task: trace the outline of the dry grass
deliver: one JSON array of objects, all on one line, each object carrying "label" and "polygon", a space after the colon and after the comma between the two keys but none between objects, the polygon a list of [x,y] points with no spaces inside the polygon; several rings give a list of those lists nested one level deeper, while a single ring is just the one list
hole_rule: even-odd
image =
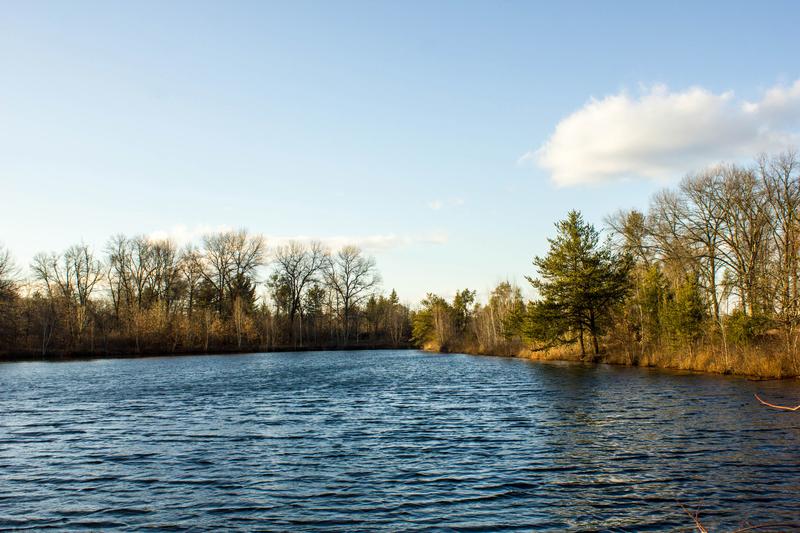
[{"label": "dry grass", "polygon": [[713,345],[687,347],[683,346],[668,346],[656,348],[632,356],[628,347],[609,343],[597,357],[590,354],[582,358],[578,345],[569,345],[543,350],[536,350],[529,346],[519,345],[508,345],[489,349],[470,343],[454,343],[444,348],[433,343],[428,343],[422,348],[427,351],[512,356],[543,361],[579,361],[631,366],[653,367],[678,370],[737,375],[761,379],[774,379],[798,377],[797,360],[782,350],[782,343],[776,342],[763,342],[757,346],[729,346],[727,352],[721,346]]}]

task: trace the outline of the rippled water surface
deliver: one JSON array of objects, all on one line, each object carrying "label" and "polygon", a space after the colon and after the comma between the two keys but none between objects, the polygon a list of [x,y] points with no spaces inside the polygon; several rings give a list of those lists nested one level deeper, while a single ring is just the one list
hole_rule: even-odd
[{"label": "rippled water surface", "polygon": [[691,529],[692,523],[680,506],[699,511],[702,522],[712,529],[800,519],[800,414],[770,411],[753,402],[754,391],[775,399],[800,400],[800,386],[793,382],[755,382],[718,376],[680,375],[641,369],[534,363],[521,360],[460,355],[434,355],[411,351],[360,351],[159,358],[60,363],[0,364],[0,529],[33,528],[248,530],[483,530],[516,529],[633,531]]}]

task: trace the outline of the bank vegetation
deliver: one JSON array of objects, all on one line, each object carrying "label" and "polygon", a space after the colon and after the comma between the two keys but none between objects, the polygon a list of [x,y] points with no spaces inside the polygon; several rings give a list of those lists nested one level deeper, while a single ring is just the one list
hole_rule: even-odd
[{"label": "bank vegetation", "polygon": [[484,304],[476,304],[474,291],[459,291],[451,301],[430,293],[412,317],[414,342],[431,350],[526,356],[544,359],[571,359],[772,377],[800,376],[800,286],[800,163],[794,151],[759,158],[750,165],[723,164],[688,175],[678,185],[655,194],[646,212],[633,209],[615,212],[605,219],[604,237],[575,210],[557,224],[546,255],[533,260],[537,275],[528,279],[537,297],[526,302],[519,288],[508,282],[497,286]]},{"label": "bank vegetation", "polygon": [[414,310],[401,303],[395,291],[384,294],[375,261],[353,245],[330,251],[318,242],[291,242],[270,248],[261,236],[241,230],[206,235],[199,244],[179,247],[172,241],[114,235],[99,253],[81,242],[59,253],[39,253],[25,270],[15,263],[10,251],[0,247],[0,358],[86,355],[225,352],[350,347],[398,347],[416,345],[431,350],[604,362],[770,377],[800,376],[800,162],[795,152],[758,157],[751,165],[722,164],[686,176],[678,186],[656,193],[646,211],[622,210],[609,215],[599,231],[576,210],[557,223],[546,254],[533,259],[534,270],[527,280],[536,298],[528,300],[513,282],[501,283],[480,303],[474,290],[463,289],[449,299],[431,292]]},{"label": "bank vegetation", "polygon": [[114,235],[99,254],[85,244],[76,244],[63,251],[36,254],[26,273],[15,262],[9,250],[0,248],[0,357],[9,359],[84,356],[258,351],[289,349],[406,346],[410,330],[408,306],[401,304],[394,290],[387,297],[380,289],[381,279],[374,260],[353,245],[330,251],[319,243],[292,242],[269,249],[263,237],[240,230],[205,235],[199,246],[178,247],[173,241]]}]

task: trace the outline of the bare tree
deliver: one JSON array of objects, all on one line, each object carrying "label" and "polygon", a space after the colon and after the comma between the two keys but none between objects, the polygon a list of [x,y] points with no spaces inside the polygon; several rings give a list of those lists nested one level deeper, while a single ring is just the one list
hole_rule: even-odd
[{"label": "bare tree", "polygon": [[0,298],[9,297],[16,292],[19,272],[8,249],[0,244]]},{"label": "bare tree", "polygon": [[17,317],[16,306],[18,294],[18,279],[19,273],[10,253],[8,249],[0,245],[0,352],[12,347],[15,342]]},{"label": "bare tree", "polygon": [[101,263],[95,258],[90,248],[84,244],[70,246],[63,254],[38,254],[34,257],[32,268],[35,279],[42,284],[51,300],[60,299],[68,309],[70,332],[73,342],[76,347],[80,344],[84,330],[88,324],[90,298],[97,284],[101,280],[103,269]]},{"label": "bare tree", "polygon": [[372,292],[380,283],[380,277],[376,270],[374,258],[365,256],[358,247],[350,245],[344,247],[329,257],[324,270],[326,282],[335,294],[340,305],[344,338],[345,343],[350,339],[351,324],[358,306],[369,297]]},{"label": "bare tree", "polygon": [[604,222],[611,230],[613,235],[616,239],[616,247],[622,252],[630,255],[639,264],[648,267],[654,260],[654,246],[651,233],[646,215],[638,210],[632,209],[630,210],[620,210],[605,218]]},{"label": "bare tree", "polygon": [[97,284],[101,279],[103,270],[102,265],[95,257],[90,248],[84,244],[71,246],[64,254],[64,262],[72,265],[72,271],[74,274],[74,281],[75,297],[77,301],[79,314],[78,321],[79,334],[82,333],[87,321],[87,312],[90,298]]},{"label": "bare tree", "polygon": [[215,290],[215,304],[218,312],[222,313],[224,309],[226,289],[230,283],[233,271],[233,262],[229,234],[225,232],[203,236],[203,255],[205,267],[202,271],[205,279]]},{"label": "bare tree", "polygon": [[488,301],[485,305],[477,305],[471,319],[470,327],[478,343],[479,349],[484,352],[510,354],[519,349],[519,345],[508,333],[507,322],[510,316],[523,302],[521,290],[510,282],[506,281],[498,284],[490,293]]},{"label": "bare tree", "polygon": [[[23,352],[38,346],[44,355],[54,350],[64,353],[95,349],[95,337],[107,353],[134,353],[203,350],[228,347],[243,349],[285,346],[288,340],[317,344],[349,340],[361,332],[358,312],[379,281],[373,260],[351,246],[332,256],[318,243],[291,243],[276,250],[274,271],[282,280],[279,291],[271,288],[279,311],[274,313],[266,303],[259,304],[259,278],[266,254],[264,238],[241,230],[204,236],[201,247],[190,246],[180,251],[173,241],[137,236],[114,235],[105,245],[103,261],[98,260],[88,246],[81,244],[59,253],[37,253],[30,266],[32,276],[26,294],[18,294],[6,302],[5,289],[20,290],[10,254],[0,247],[0,352],[8,346]],[[390,302],[383,297],[377,298],[379,315],[371,337],[377,341],[392,339],[397,345],[408,330],[408,309],[394,295]]]},{"label": "bare tree", "polygon": [[256,271],[264,263],[265,243],[263,237],[259,235],[250,235],[245,229],[207,235],[203,237],[204,256],[206,267],[203,271],[206,281],[214,287],[216,294],[217,311],[223,314],[230,314],[235,296],[244,296],[243,292],[250,289],[254,281]]},{"label": "bare tree", "polygon": [[107,278],[109,291],[114,309],[114,317],[119,321],[122,319],[123,305],[128,302],[131,292],[130,280],[129,278],[131,259],[130,241],[126,236],[119,234],[111,237],[106,246],[107,264]]},{"label": "bare tree", "polygon": [[720,207],[724,223],[721,228],[720,237],[725,246],[720,248],[722,258],[731,268],[734,278],[742,311],[750,316],[763,311],[767,303],[763,292],[769,248],[769,215],[766,205],[763,185],[752,170],[730,165],[722,169],[723,175],[721,187],[715,190],[716,194],[715,200]]},{"label": "bare tree", "polygon": [[687,176],[681,183],[680,190],[686,201],[686,207],[679,220],[686,236],[690,241],[699,271],[703,280],[708,300],[711,304],[711,313],[717,323],[720,323],[720,307],[718,287],[718,277],[723,264],[720,260],[721,232],[724,224],[723,209],[718,200],[717,192],[721,185],[721,174],[717,168],[694,175]]},{"label": "bare tree", "polygon": [[658,193],[653,197],[649,214],[650,226],[650,234],[653,239],[653,250],[658,255],[662,267],[676,278],[682,278],[695,269],[695,254],[686,235],[683,219],[688,208],[685,199],[679,194],[673,191],[666,190]]},{"label": "bare tree", "polygon": [[214,288],[217,311],[221,317],[232,318],[238,347],[242,346],[244,330],[247,323],[245,317],[251,310],[254,300],[257,269],[264,264],[265,242],[261,235],[250,235],[245,229],[209,235],[203,238],[205,267],[201,271],[205,281]]},{"label": "bare tree", "polygon": [[191,320],[197,303],[198,294],[200,281],[204,278],[204,267],[202,254],[193,246],[189,245],[180,253],[179,266],[182,278],[185,285],[185,309],[189,320]]},{"label": "bare tree", "polygon": [[769,212],[768,220],[775,256],[772,267],[767,271],[774,287],[774,297],[770,298],[773,304],[776,317],[783,327],[787,352],[792,355],[797,370],[800,365],[797,359],[797,340],[796,329],[800,321],[800,292],[798,286],[798,278],[800,271],[800,166],[796,152],[790,151],[771,157],[763,155],[758,159],[758,172],[763,185]]},{"label": "bare tree", "polygon": [[156,302],[158,294],[154,291],[157,265],[154,242],[144,235],[130,238],[120,235],[111,238],[106,247],[108,258],[108,273],[109,289],[114,305],[116,316],[133,336],[137,354],[141,351],[142,336],[146,334],[148,329],[148,312]]},{"label": "bare tree", "polygon": [[[312,242],[309,246],[296,241],[292,241],[287,244],[278,248],[274,253],[275,273],[275,281],[285,286],[287,298],[289,325],[293,342],[296,334],[295,322],[299,312],[302,320],[303,301],[307,290],[317,281],[327,260],[327,253],[320,242]],[[302,344],[302,326],[300,332],[300,341]]]},{"label": "bare tree", "polygon": [[155,300],[163,305],[165,318],[169,317],[181,295],[181,271],[181,256],[174,242],[170,240],[151,241],[151,255],[153,266],[152,272],[147,287]]}]

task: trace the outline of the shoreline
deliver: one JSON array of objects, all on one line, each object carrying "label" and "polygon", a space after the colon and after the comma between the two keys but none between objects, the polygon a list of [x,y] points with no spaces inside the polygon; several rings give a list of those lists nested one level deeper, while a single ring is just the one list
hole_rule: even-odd
[{"label": "shoreline", "polygon": [[466,347],[443,350],[428,345],[419,347],[407,343],[396,345],[378,343],[372,344],[298,346],[249,347],[240,349],[223,347],[206,350],[166,351],[150,350],[139,353],[125,352],[71,352],[42,355],[30,352],[26,353],[0,354],[0,363],[41,362],[53,363],[119,359],[144,359],[148,358],[241,355],[251,355],[273,353],[384,350],[416,350],[433,354],[460,354],[476,356],[513,358],[543,363],[564,363],[596,366],[603,365],[684,373],[726,376],[742,378],[752,381],[781,381],[800,380],[800,375],[763,375],[752,373],[729,371],[719,371],[708,368],[661,364],[648,360],[647,364],[632,364],[607,354],[584,359],[570,353],[558,354],[532,351],[524,348],[515,353],[503,352],[492,352]]},{"label": "shoreline", "polygon": [[297,346],[248,347],[242,349],[226,347],[215,348],[207,350],[165,351],[149,350],[138,353],[128,352],[68,352],[43,355],[29,352],[25,353],[18,352],[6,354],[0,354],[0,363],[37,362],[62,362],[85,361],[112,359],[138,359],[162,357],[180,357],[230,355],[250,355],[267,353],[334,351],[392,350],[417,349],[409,344],[394,345],[378,343],[376,344],[331,345]]},{"label": "shoreline", "polygon": [[430,353],[451,354],[461,353],[468,355],[522,359],[539,362],[558,362],[588,365],[607,365],[623,367],[661,370],[675,372],[738,377],[753,381],[777,381],[800,380],[800,374],[784,373],[760,373],[731,370],[718,370],[714,367],[686,364],[659,364],[658,359],[669,359],[670,355],[664,354],[653,355],[644,359],[644,363],[631,363],[618,356],[614,356],[608,353],[582,358],[577,354],[566,352],[557,353],[539,352],[525,348],[521,348],[514,353],[500,351],[496,352],[481,350],[470,347],[455,347],[451,350],[442,350],[436,347],[428,345],[419,349]]}]

